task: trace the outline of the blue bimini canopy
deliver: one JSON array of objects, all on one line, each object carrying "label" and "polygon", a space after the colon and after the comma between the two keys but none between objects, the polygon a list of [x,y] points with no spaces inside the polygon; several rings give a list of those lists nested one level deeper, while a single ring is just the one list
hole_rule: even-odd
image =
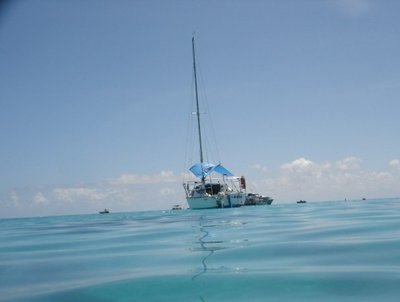
[{"label": "blue bimini canopy", "polygon": [[201,178],[205,176],[207,176],[213,172],[216,172],[223,175],[230,176],[234,176],[231,172],[226,169],[226,168],[219,164],[218,165],[202,163],[198,163],[194,165],[189,169],[196,177],[197,177]]}]

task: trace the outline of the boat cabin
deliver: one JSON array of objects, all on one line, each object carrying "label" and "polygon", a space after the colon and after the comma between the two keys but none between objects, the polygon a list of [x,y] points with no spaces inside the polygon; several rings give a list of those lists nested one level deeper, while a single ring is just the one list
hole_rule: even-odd
[{"label": "boat cabin", "polygon": [[232,192],[232,190],[227,184],[215,183],[208,183],[204,185],[202,184],[195,185],[193,189],[189,192],[191,197],[202,196],[206,194],[211,195],[217,195],[221,192]]}]

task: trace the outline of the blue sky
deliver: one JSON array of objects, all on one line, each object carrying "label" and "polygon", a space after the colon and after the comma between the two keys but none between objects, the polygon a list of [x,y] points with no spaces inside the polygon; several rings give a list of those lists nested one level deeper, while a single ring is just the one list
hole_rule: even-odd
[{"label": "blue sky", "polygon": [[193,93],[191,46],[192,33],[196,32],[198,62],[209,112],[205,117],[211,117],[221,161],[237,175],[245,175],[252,190],[273,197],[277,203],[292,202],[299,199],[322,200],[392,197],[400,195],[399,97],[400,93],[400,18],[400,2],[363,0],[300,1],[84,1],[19,0],[0,2],[0,186],[1,217],[90,213],[106,207],[114,211],[169,209],[174,203],[186,204],[181,184],[188,165],[185,152]]}]

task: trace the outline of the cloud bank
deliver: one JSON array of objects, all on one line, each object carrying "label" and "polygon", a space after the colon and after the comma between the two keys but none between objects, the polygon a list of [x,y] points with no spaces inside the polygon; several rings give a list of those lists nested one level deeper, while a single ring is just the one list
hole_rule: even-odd
[{"label": "cloud bank", "polygon": [[[108,208],[115,212],[120,211],[137,211],[146,210],[169,209],[175,204],[186,205],[182,182],[185,175],[163,170],[158,173],[151,175],[140,175],[132,173],[126,173],[114,178],[109,178],[96,184],[68,186],[51,186],[44,188],[23,188],[10,190],[1,196],[3,208],[2,217],[34,216],[39,215],[59,215],[85,213],[95,213],[104,208]],[[393,159],[388,162],[387,169],[383,171],[369,171],[362,168],[362,159],[352,156],[337,161],[320,163],[304,158],[299,158],[281,165],[277,171],[259,164],[252,165],[251,170],[255,172],[247,174],[248,190],[273,197],[276,203],[293,202],[300,199],[315,201],[370,198],[389,197],[400,197],[400,159]]]},{"label": "cloud bank", "polygon": [[281,165],[279,172],[277,176],[266,176],[251,183],[255,188],[281,200],[288,202],[300,199],[324,200],[359,199],[366,197],[376,198],[385,197],[400,196],[400,161],[396,159],[392,160],[388,163],[388,170],[382,171],[368,171],[363,169],[361,165],[361,159],[354,157],[349,157],[342,160],[339,160],[334,163],[318,163],[304,158],[300,158],[288,163]]}]

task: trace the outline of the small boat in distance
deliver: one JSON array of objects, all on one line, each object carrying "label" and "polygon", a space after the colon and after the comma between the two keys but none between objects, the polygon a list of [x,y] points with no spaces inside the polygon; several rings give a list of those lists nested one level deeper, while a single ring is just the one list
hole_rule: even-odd
[{"label": "small boat in distance", "polygon": [[307,202],[304,200],[300,200],[296,202],[298,203],[296,204],[303,204]]},{"label": "small boat in distance", "polygon": [[253,193],[248,193],[246,197],[245,205],[270,205],[273,201],[273,199],[267,196],[263,196],[259,194]]},{"label": "small boat in distance", "polygon": [[109,210],[105,209],[104,210],[99,212],[99,214],[106,214],[110,213]]},{"label": "small boat in distance", "polygon": [[172,207],[172,211],[181,210],[183,210],[182,206],[180,205],[175,205]]}]

